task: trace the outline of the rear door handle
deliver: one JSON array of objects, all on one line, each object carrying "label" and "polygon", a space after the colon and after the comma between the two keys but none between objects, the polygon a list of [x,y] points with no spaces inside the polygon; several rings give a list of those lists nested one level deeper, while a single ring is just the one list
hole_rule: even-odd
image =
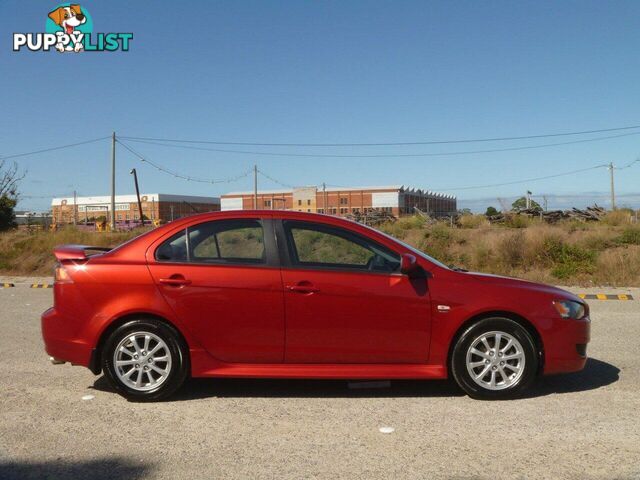
[{"label": "rear door handle", "polygon": [[168,278],[160,278],[159,283],[170,286],[178,287],[187,286],[191,284],[192,282],[181,275],[173,275]]},{"label": "rear door handle", "polygon": [[300,282],[295,285],[288,285],[286,288],[290,291],[299,293],[308,294],[316,293],[320,291],[319,289],[309,282]]}]

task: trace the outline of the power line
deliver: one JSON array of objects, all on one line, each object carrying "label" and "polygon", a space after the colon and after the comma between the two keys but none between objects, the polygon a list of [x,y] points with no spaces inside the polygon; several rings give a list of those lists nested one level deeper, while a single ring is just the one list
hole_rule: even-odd
[{"label": "power line", "polygon": [[189,181],[212,184],[225,183],[231,183],[237,181],[250,175],[252,171],[247,171],[236,176],[223,179],[208,179],[200,177],[193,177],[184,175],[168,169],[150,160],[146,157],[139,153],[129,146],[118,139],[115,140],[118,143],[143,162],[152,166],[161,172]]},{"label": "power line", "polygon": [[281,186],[288,188],[294,189],[295,187],[291,185],[282,182],[270,176],[261,170],[259,168],[257,171],[264,177],[273,182]]},{"label": "power line", "polygon": [[[385,146],[447,144],[529,139],[598,133],[633,129],[640,128],[640,126],[629,126],[616,128],[564,133],[510,137],[420,142],[370,143],[316,144],[253,143],[247,142],[223,142],[150,138],[142,137],[119,137],[135,142],[175,148],[185,148],[226,153],[274,156],[309,157],[342,158],[376,158],[445,156],[525,150],[605,140],[640,134],[639,132],[566,142],[527,146],[480,150],[450,152],[407,154],[381,154],[365,155],[313,154],[247,151],[237,150],[214,149],[181,145],[173,145],[159,142],[200,143],[227,145],[293,146],[307,146],[311,147],[328,146]],[[104,136],[99,138],[32,151],[8,155],[0,155],[0,160],[17,158],[89,144],[110,138],[110,136]],[[626,166],[617,169],[627,168],[640,160],[638,158]]]},{"label": "power line", "polygon": [[20,194],[18,197],[18,200],[25,199],[43,199],[58,198],[71,197],[74,195],[71,193],[64,193],[66,194],[62,194],[56,195],[57,194],[43,195],[24,195]]},{"label": "power line", "polygon": [[3,156],[0,156],[0,160],[4,160],[32,155],[52,151],[64,149],[96,142],[106,139],[111,137],[106,136],[90,140],[59,146],[33,151]]},{"label": "power line", "polygon": [[586,139],[537,145],[529,146],[512,147],[496,149],[473,150],[449,152],[405,154],[315,154],[294,153],[264,152],[253,151],[220,149],[182,145],[176,145],[149,140],[139,140],[132,137],[121,137],[133,142],[162,146],[167,147],[219,152],[224,153],[254,155],[264,156],[287,157],[322,158],[387,158],[410,157],[433,157],[463,155],[485,153],[492,153],[535,149],[566,145],[599,141],[629,136],[640,135],[639,131],[630,133]]},{"label": "power line", "polygon": [[201,140],[170,139],[164,138],[142,137],[121,137],[130,140],[165,141],[180,143],[191,143],[225,145],[250,146],[316,147],[337,147],[372,146],[400,146],[423,145],[448,144],[490,142],[532,139],[579,135],[610,132],[634,129],[640,128],[640,125],[602,129],[557,133],[507,137],[480,138],[474,139],[440,140],[430,141],[394,142],[362,143],[279,143],[257,142],[240,142]]},{"label": "power line", "polygon": [[570,175],[583,172],[601,168],[607,168],[610,166],[603,164],[595,166],[582,169],[575,170],[568,172],[533,178],[508,182],[484,185],[471,186],[450,188],[445,188],[435,189],[438,190],[448,191],[450,190],[455,191],[487,188],[511,185],[524,183],[541,180],[553,178]]},{"label": "power line", "polygon": [[635,164],[635,163],[640,162],[640,158],[638,158],[629,163],[624,166],[620,167],[614,167],[615,170],[622,170],[628,168],[629,168]]},{"label": "power line", "polygon": [[[433,190],[445,191],[452,190],[456,191],[459,190],[466,190],[487,188],[501,186],[511,185],[547,179],[570,175],[601,168],[608,168],[608,165],[604,164],[562,173],[545,176],[513,181],[494,184],[472,186],[449,188],[437,188]],[[291,185],[286,184],[266,174],[262,170],[257,171],[266,178],[284,187],[291,188],[296,188]],[[328,186],[342,188],[349,188],[342,186],[325,184]],[[636,162],[634,161],[628,166]]]},{"label": "power line", "polygon": [[[525,183],[542,180],[566,176],[602,168],[609,168],[609,165],[604,164],[589,167],[561,173],[531,178],[500,183],[481,185],[459,187],[441,188],[437,188],[433,190],[448,191],[454,191],[478,189],[505,186]],[[269,175],[263,171],[258,169],[257,171],[265,178],[285,188],[295,188],[294,186],[283,182]],[[625,166],[618,169],[628,168],[640,161],[640,157]],[[335,185],[327,185],[340,188],[343,186]],[[246,177],[250,172],[247,173]],[[119,141],[122,145],[123,143]]]}]

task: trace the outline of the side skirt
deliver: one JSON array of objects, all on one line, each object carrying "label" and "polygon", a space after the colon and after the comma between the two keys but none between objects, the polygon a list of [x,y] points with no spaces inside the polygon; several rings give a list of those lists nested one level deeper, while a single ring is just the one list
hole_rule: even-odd
[{"label": "side skirt", "polygon": [[237,364],[218,363],[217,367],[197,371],[192,368],[192,377],[234,377],[312,379],[442,379],[447,378],[447,369],[439,365],[424,365],[402,364],[394,365],[382,364]]}]

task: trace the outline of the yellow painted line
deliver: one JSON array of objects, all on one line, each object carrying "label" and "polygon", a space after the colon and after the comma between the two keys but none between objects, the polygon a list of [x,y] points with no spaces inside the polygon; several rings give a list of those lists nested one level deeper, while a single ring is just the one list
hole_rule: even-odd
[{"label": "yellow painted line", "polygon": [[630,294],[604,294],[598,293],[600,294],[578,294],[579,297],[583,299],[598,300],[619,300],[626,301],[633,300],[633,296]]},{"label": "yellow painted line", "polygon": [[34,283],[33,285],[32,283],[30,288],[53,288],[53,285],[46,283],[38,284],[40,283]]}]

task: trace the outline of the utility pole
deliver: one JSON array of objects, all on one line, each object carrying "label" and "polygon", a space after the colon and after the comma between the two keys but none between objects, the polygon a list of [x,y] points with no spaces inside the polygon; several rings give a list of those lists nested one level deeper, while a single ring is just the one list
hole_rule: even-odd
[{"label": "utility pole", "polygon": [[527,189],[526,196],[526,208],[529,209],[531,208],[531,196],[532,192],[528,190]]},{"label": "utility pole", "polygon": [[115,231],[116,227],[115,198],[115,178],[116,146],[116,135],[113,131],[112,136],[111,174],[111,231]]},{"label": "utility pole", "polygon": [[327,211],[327,201],[326,188],[326,184],[324,181],[322,185],[323,189],[323,213],[325,214],[329,213]]},{"label": "utility pole", "polygon": [[140,195],[139,190],[138,180],[137,176],[137,172],[135,168],[131,169],[130,174],[132,174],[134,178],[134,182],[137,199],[139,214],[142,226],[143,225],[144,226],[143,210],[142,207]]},{"label": "utility pole", "polygon": [[77,193],[74,189],[73,195],[74,199],[73,210],[73,223],[75,227],[77,224]]},{"label": "utility pole", "polygon": [[547,196],[545,196],[547,195],[543,196],[544,204],[544,209],[545,213],[547,211],[548,203]]},{"label": "utility pole", "polygon": [[614,166],[612,162],[611,161],[608,167],[610,174],[610,184],[611,204],[612,210],[616,210],[615,196],[614,181]]},{"label": "utility pole", "polygon": [[258,171],[257,169],[257,165],[254,165],[254,191],[253,206],[254,210],[257,210],[258,198],[258,189],[257,185],[258,185],[257,175]]}]

